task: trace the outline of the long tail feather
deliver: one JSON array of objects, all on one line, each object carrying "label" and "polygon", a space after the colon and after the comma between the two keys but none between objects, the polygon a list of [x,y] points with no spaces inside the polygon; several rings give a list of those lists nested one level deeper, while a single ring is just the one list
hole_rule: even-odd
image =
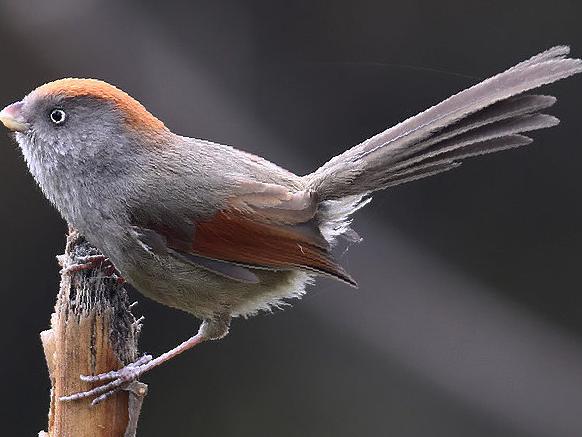
[{"label": "long tail feather", "polygon": [[565,46],[557,46],[535,56],[507,70],[453,96],[417,115],[373,137],[335,157],[315,172],[306,176],[306,180],[322,201],[362,196],[371,192],[439,173],[457,167],[466,158],[530,144],[532,139],[518,134],[557,125],[558,121],[555,117],[538,113],[554,105],[556,100],[553,96],[523,95],[528,91],[570,76],[582,72],[582,60],[566,58],[570,49]]}]

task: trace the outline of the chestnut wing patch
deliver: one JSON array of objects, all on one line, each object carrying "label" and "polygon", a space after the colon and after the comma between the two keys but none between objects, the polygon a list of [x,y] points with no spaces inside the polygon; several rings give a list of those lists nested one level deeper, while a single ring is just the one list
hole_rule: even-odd
[{"label": "chestnut wing patch", "polygon": [[333,260],[327,246],[322,244],[321,240],[313,237],[300,226],[282,225],[254,221],[240,212],[231,210],[218,212],[211,220],[198,223],[195,228],[191,250],[195,253],[208,258],[223,260],[250,266],[277,269],[302,268],[330,275],[355,286],[355,282],[345,270]]}]

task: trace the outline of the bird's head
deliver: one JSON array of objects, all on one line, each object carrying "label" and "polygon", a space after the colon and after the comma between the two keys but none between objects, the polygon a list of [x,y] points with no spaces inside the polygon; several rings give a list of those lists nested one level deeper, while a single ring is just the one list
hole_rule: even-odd
[{"label": "bird's head", "polygon": [[0,112],[0,120],[4,126],[13,132],[29,164],[36,165],[53,166],[64,163],[70,157],[87,160],[96,157],[105,161],[107,157],[115,157],[125,152],[130,148],[143,147],[149,144],[157,144],[155,138],[169,132],[163,123],[146,110],[138,101],[114,86],[102,81],[91,79],[61,79],[41,86],[34,90],[21,101],[9,105]]}]

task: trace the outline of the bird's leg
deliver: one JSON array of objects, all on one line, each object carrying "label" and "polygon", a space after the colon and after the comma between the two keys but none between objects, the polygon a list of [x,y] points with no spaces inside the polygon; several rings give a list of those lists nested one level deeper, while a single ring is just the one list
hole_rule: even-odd
[{"label": "bird's leg", "polygon": [[227,335],[230,321],[230,316],[204,321],[196,334],[176,347],[165,353],[155,358],[150,355],[145,355],[136,361],[118,370],[96,375],[81,375],[80,377],[83,381],[91,383],[110,381],[90,390],[73,394],[68,396],[61,397],[60,401],[72,401],[95,397],[90,404],[95,405],[107,399],[120,390],[124,389],[132,382],[136,380],[143,374],[201,343],[208,340],[213,340],[222,338]]}]

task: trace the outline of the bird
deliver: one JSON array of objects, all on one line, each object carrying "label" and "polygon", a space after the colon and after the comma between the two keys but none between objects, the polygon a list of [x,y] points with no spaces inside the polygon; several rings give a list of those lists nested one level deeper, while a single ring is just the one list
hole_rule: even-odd
[{"label": "bird", "polygon": [[103,253],[103,258],[88,259],[86,263],[71,267],[70,272],[89,267],[96,261],[109,260],[122,277],[144,295],[160,303],[189,313],[202,321],[196,334],[159,357],[146,356],[120,369],[98,375],[81,375],[82,380],[98,384],[90,390],[65,396],[63,402],[90,398],[95,405],[152,369],[203,342],[222,338],[228,333],[231,319],[272,310],[295,298],[300,298],[317,276],[328,276],[355,288],[356,281],[333,256],[333,247],[343,240],[354,242],[362,240],[352,228],[353,214],[368,204],[375,192],[454,169],[467,158],[528,145],[533,140],[525,133],[558,125],[559,119],[545,113],[557,100],[553,96],[529,93],[534,89],[582,72],[582,60],[569,57],[569,46],[555,46],[454,95],[424,111],[344,151],[308,175],[297,175],[261,157],[230,146],[176,134],[135,99],[113,85],[94,79],[64,78],[42,85],[0,112],[0,121],[12,134],[36,183],[65,220]]}]

